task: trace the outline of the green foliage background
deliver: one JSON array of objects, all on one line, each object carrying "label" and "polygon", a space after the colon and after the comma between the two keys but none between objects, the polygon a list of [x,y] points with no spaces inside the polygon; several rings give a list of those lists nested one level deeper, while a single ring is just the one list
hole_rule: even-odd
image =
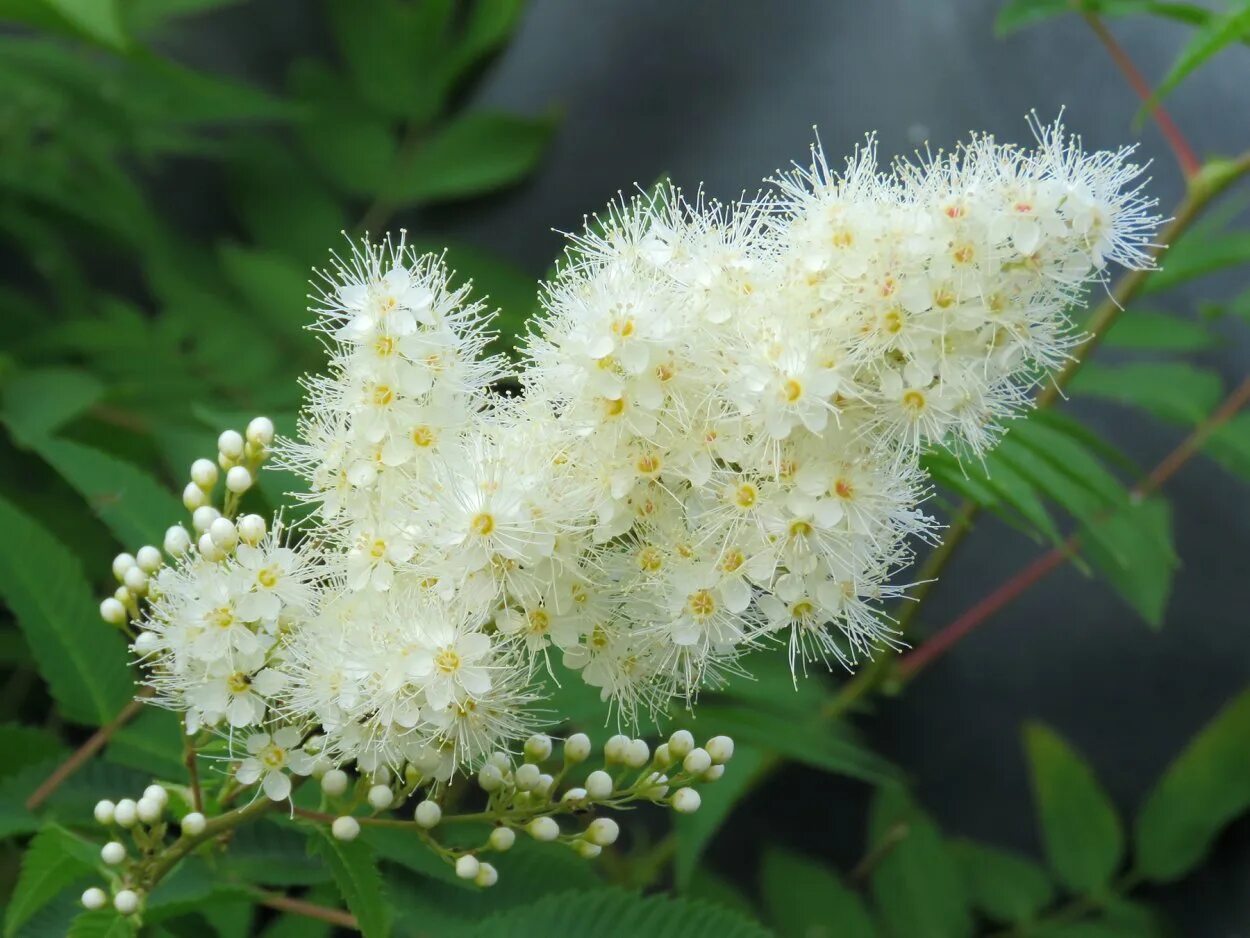
[{"label": "green foliage background", "polygon": [[[102,793],[138,791],[151,779],[183,783],[180,729],[171,715],[147,710],[33,811],[28,797],[93,729],[111,724],[135,692],[122,637],[99,622],[96,605],[113,553],[159,539],[183,513],[175,493],[191,459],[211,452],[216,433],[263,411],[291,431],[303,373],[318,366],[322,350],[304,329],[308,271],[322,261],[333,233],[384,232],[398,211],[464,201],[523,184],[560,128],[558,118],[468,108],[466,91],[525,15],[521,0],[333,0],[308,6],[335,41],[327,56],[283,63],[281,87],[260,89],[162,56],[162,34],[239,0],[0,0],[0,126],[0,561],[0,665],[7,679],[0,695],[0,892],[5,898],[4,936],[123,937],[136,930],[112,911],[82,913],[76,895],[102,877],[90,807]],[[461,883],[418,843],[377,830],[349,845],[277,815],[238,831],[226,853],[191,857],[148,899],[143,935],[329,935],[331,925],[261,908],[263,890],[351,911],[365,935],[887,936],[1005,934],[1076,938],[1186,933],[1142,902],[1149,889],[1192,873],[1226,825],[1250,809],[1250,689],[1227,704],[1177,757],[1132,816],[1117,810],[1081,753],[1043,724],[1021,727],[1044,856],[1032,859],[940,829],[908,792],[906,771],[873,751],[858,713],[872,691],[897,692],[911,674],[887,655],[841,686],[817,676],[794,687],[779,656],[751,663],[757,682],[737,682],[699,708],[699,731],[733,734],[739,749],[724,779],[705,792],[703,809],[667,830],[650,818],[594,867],[553,845],[518,844],[487,894]],[[1111,587],[1150,628],[1162,627],[1177,566],[1170,507],[1147,472],[1071,417],[1050,397],[981,466],[930,456],[950,544],[925,562],[936,572],[981,511],[990,511]],[[1237,203],[1196,216],[1250,169],[1247,159],[1210,161],[1192,182],[1165,268],[1134,284],[1127,314],[1104,303],[1090,315],[1095,342],[1119,349],[1117,364],[1085,363],[1064,378],[1070,395],[1115,403],[1196,432],[1195,445],[1237,475],[1250,478],[1250,414],[1211,422],[1229,388],[1193,357],[1223,341],[1250,312],[1250,292],[1189,319],[1171,312],[1166,291],[1250,261],[1250,234],[1237,225]],[[700,861],[741,802],[789,763],[874,786],[861,861],[850,869],[763,843],[755,883],[726,882]],[[1138,0],[1011,0],[998,18],[1004,32],[1059,14],[1163,16],[1186,24],[1193,36],[1154,93],[1159,101],[1220,50],[1250,41],[1250,4],[1240,0],[1222,8]],[[505,349],[534,306],[535,284],[505,260],[453,244],[447,257],[503,310],[500,341]],[[218,231],[189,230],[178,214],[181,165],[211,161],[230,194]],[[597,701],[566,687],[559,703],[573,725],[598,730]],[[279,507],[293,480],[267,472],[256,507]],[[417,245],[443,248],[410,231]]]}]

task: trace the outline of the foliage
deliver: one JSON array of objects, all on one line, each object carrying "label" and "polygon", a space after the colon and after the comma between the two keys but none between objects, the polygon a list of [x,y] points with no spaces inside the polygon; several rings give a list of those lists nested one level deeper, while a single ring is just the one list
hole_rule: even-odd
[{"label": "foliage", "polygon": [[[99,623],[96,575],[120,547],[152,542],[181,510],[170,486],[224,425],[263,410],[290,431],[299,376],[321,353],[303,327],[307,269],[323,260],[326,232],[380,230],[403,212],[482,196],[524,183],[558,129],[555,117],[481,110],[469,105],[472,81],[509,40],[525,12],[520,0],[328,1],[319,6],[333,52],[287,63],[279,86],[264,88],[189,67],[161,53],[166,38],[211,22],[241,0],[0,0],[0,79],[6,90],[0,165],[0,235],[10,260],[0,300],[0,593],[6,610],[0,664],[25,697],[6,696],[0,729],[0,833],[8,842],[4,935],[137,936],[136,923],[109,908],[83,912],[76,895],[107,877],[90,811],[101,791],[131,791],[159,778],[182,815],[192,810],[183,728],[172,714],[152,710],[121,730],[45,801],[26,803],[91,730],[114,721],[135,690],[122,636]],[[1164,771],[1131,819],[1099,783],[1096,767],[1054,729],[1034,722],[1021,729],[1044,860],[945,831],[908,790],[906,771],[876,752],[847,718],[863,689],[905,683],[887,657],[840,685],[816,676],[796,686],[777,655],[748,663],[755,680],[733,679],[673,725],[737,738],[732,771],[704,791],[701,810],[610,850],[601,867],[589,867],[564,846],[523,840],[498,860],[501,884],[486,891],[460,878],[412,831],[374,827],[350,843],[328,836],[325,826],[271,815],[177,865],[146,902],[143,935],[329,935],[329,924],[261,907],[278,892],[353,918],[365,936],[591,933],[604,935],[963,936],[1008,929],[1025,936],[1161,935],[1148,887],[1193,874],[1225,828],[1250,810],[1250,690],[1228,702]],[[1031,411],[982,462],[942,452],[926,457],[943,514],[987,512],[1104,582],[1153,629],[1163,627],[1179,565],[1171,505],[1146,472],[1075,415],[1170,425],[1232,473],[1250,481],[1250,415],[1205,428],[1228,391],[1212,356],[1250,313],[1250,293],[1186,316],[1174,290],[1250,262],[1250,235],[1227,210],[1188,227],[1123,311],[1087,321],[1109,354],[1075,372],[1065,389],[1079,406]],[[847,870],[778,842],[765,845],[751,894],[720,876],[718,845],[775,771],[788,765],[872,787],[862,859]],[[1160,0],[1009,0],[996,20],[1003,35],[1074,11],[1091,17],[1156,16],[1191,31],[1143,114],[1229,45],[1250,43],[1250,2],[1235,0],[1222,9]],[[502,304],[502,348],[521,332],[536,295],[528,277],[469,245],[451,245],[448,263]],[[183,160],[212,161],[224,216],[210,233],[186,229],[170,196]],[[591,726],[599,702],[576,686],[555,689],[572,730]],[[274,472],[261,486],[268,507],[280,507],[294,483]],[[309,787],[294,796],[303,812],[335,808]],[[224,750],[204,733],[193,740],[208,762]],[[209,810],[228,811],[226,791],[209,791]],[[410,235],[422,249],[441,243],[432,233]],[[672,882],[674,896],[639,893]]]}]

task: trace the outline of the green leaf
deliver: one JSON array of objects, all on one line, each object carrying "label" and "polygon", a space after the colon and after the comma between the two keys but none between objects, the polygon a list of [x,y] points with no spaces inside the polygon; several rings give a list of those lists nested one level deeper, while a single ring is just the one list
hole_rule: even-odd
[{"label": "green leaf", "polygon": [[690,883],[702,854],[716,833],[725,822],[737,804],[757,780],[758,774],[767,762],[763,752],[748,745],[737,744],[733,758],[722,778],[713,785],[704,786],[701,790],[702,802],[699,810],[693,814],[677,815],[674,820],[676,847],[674,858],[674,874],[678,888],[684,890]]},{"label": "green leaf", "polygon": [[974,907],[995,921],[1014,924],[1030,920],[1053,900],[1054,888],[1046,874],[1037,864],[1013,853],[967,840],[959,840],[951,842],[951,849],[963,873],[971,901]]},{"label": "green leaf", "polygon": [[125,0],[124,15],[127,26],[132,32],[141,34],[156,30],[166,25],[172,20],[183,17],[203,15],[230,6],[237,5],[244,0]]},{"label": "green leaf", "polygon": [[6,779],[18,773],[27,767],[51,760],[55,760],[67,754],[67,749],[57,738],[46,731],[38,728],[10,723],[0,725],[0,752],[4,753],[4,759],[0,766],[0,779]]},{"label": "green leaf", "polygon": [[4,384],[2,418],[17,441],[27,446],[35,438],[51,434],[87,410],[102,397],[104,389],[102,383],[87,372],[71,368],[54,367],[20,372]]},{"label": "green leaf", "polygon": [[0,18],[13,19],[37,27],[67,31],[117,52],[126,52],[131,44],[121,21],[119,0],[0,0]]},{"label": "green leaf", "polygon": [[7,908],[4,923],[4,937],[9,938],[17,934],[19,928],[52,899],[70,886],[95,873],[98,860],[96,848],[61,827],[50,825],[38,833],[28,846],[23,856],[20,874]]},{"label": "green leaf", "polygon": [[162,708],[148,707],[129,724],[114,733],[105,755],[109,761],[141,770],[162,779],[181,779],[185,771],[182,723],[178,715]]},{"label": "green leaf", "polygon": [[1250,808],[1250,689],[1237,696],[1192,740],[1168,768],[1146,800],[1136,821],[1136,870],[1152,880],[1164,882],[1178,879],[1198,865],[1222,828]]},{"label": "green leaf", "polygon": [[1070,0],[1009,0],[999,11],[996,17],[994,27],[996,35],[1002,37],[1040,21],[1071,11],[1073,7]]},{"label": "green leaf", "polygon": [[1171,314],[1142,310],[1130,309],[1118,319],[1103,341],[1106,347],[1146,351],[1181,352],[1201,351],[1212,347],[1215,343],[1214,335],[1200,324]]},{"label": "green leaf", "polygon": [[820,718],[819,713],[809,713],[799,720],[786,713],[708,700],[698,707],[696,721],[689,723],[689,728],[712,727],[754,747],[771,750],[803,764],[825,771],[877,784],[901,781],[902,774],[898,768],[851,737],[845,726]]},{"label": "green leaf", "polygon": [[1033,485],[1013,466],[1005,460],[997,457],[996,452],[991,452],[982,466],[970,465],[966,468],[970,477],[982,473],[986,483],[1001,499],[1008,506],[1014,509],[1025,522],[1028,529],[1056,544],[1062,542],[1059,532]]},{"label": "green leaf", "polygon": [[491,916],[463,932],[464,938],[516,938],[522,936],[590,935],[599,936],[645,936],[649,938],[768,938],[768,932],[753,922],[721,907],[660,895],[643,898],[616,888],[586,892],[571,892],[549,896],[534,903]]},{"label": "green leaf", "polygon": [[6,533],[0,540],[0,595],[14,614],[25,635],[40,671],[65,718],[85,724],[102,724],[112,719],[133,694],[133,679],[126,663],[127,654],[121,636],[100,620],[97,601],[93,599],[76,557],[31,519],[0,498],[0,529]]},{"label": "green leaf", "polygon": [[1250,413],[1242,413],[1235,416],[1214,430],[1205,443],[1205,450],[1227,470],[1246,479],[1250,479]]},{"label": "green leaf", "polygon": [[869,822],[868,855],[876,857],[871,876],[872,889],[880,915],[891,934],[901,938],[921,935],[942,938],[946,936],[966,936],[972,934],[972,922],[962,876],[936,826],[913,802],[902,788],[888,787],[877,790],[871,809]]},{"label": "green leaf", "polygon": [[761,890],[770,921],[781,938],[873,938],[875,930],[862,900],[856,893],[844,885],[834,870],[813,859],[779,849],[771,849],[764,856],[761,873]]},{"label": "green leaf", "polygon": [[1123,831],[1114,807],[1086,762],[1055,733],[1041,724],[1033,723],[1025,727],[1024,738],[1042,837],[1051,867],[1064,884],[1079,895],[1101,895],[1120,862],[1124,847]]},{"label": "green leaf", "polygon": [[93,911],[86,911],[78,915],[72,922],[66,938],[130,938],[138,932],[131,920],[122,916],[114,910],[107,908]]},{"label": "green leaf", "polygon": [[266,820],[262,823],[243,826],[234,833],[230,848],[220,862],[220,868],[229,878],[252,884],[271,886],[285,886],[319,884],[326,882],[331,878],[325,864],[315,857],[309,856],[306,846],[306,839],[301,832]]},{"label": "green leaf", "polygon": [[1223,48],[1250,36],[1250,2],[1238,0],[1224,13],[1217,16],[1195,33],[1180,54],[1170,70],[1143,105],[1138,115],[1138,121],[1168,95],[1187,77]]},{"label": "green leaf", "polygon": [[275,253],[259,249],[250,249],[231,244],[221,244],[218,249],[224,272],[230,282],[239,292],[264,325],[269,339],[295,348],[305,359],[321,361],[323,350],[319,342],[306,328],[314,319],[308,311],[309,275],[307,270]]},{"label": "green leaf", "polygon": [[1206,418],[1219,402],[1223,390],[1218,374],[1181,362],[1163,363],[1135,363],[1112,366],[1092,363],[1079,371],[1069,386],[1074,395],[1104,399],[1143,409],[1162,420],[1186,424],[1195,424]]},{"label": "green leaf", "polygon": [[1179,559],[1174,549],[1170,506],[1164,498],[1155,496],[1123,508],[1113,514],[1099,519],[1087,527],[1083,547],[1085,555],[1098,571],[1127,603],[1150,625],[1157,628],[1162,624]]},{"label": "green leaf", "polygon": [[70,440],[47,438],[34,443],[34,450],[84,497],[94,512],[115,535],[122,545],[132,550],[146,544],[161,545],[165,529],[179,521],[185,513],[180,501],[168,490],[145,472],[102,451]]},{"label": "green leaf", "polygon": [[461,116],[438,130],[408,158],[402,159],[386,189],[389,198],[407,205],[475,196],[516,184],[533,170],[545,150],[556,123],[550,118],[528,118],[500,112],[481,111]]},{"label": "green leaf", "polygon": [[1033,419],[1014,422],[1006,439],[1021,444],[1058,471],[1091,493],[1102,507],[1120,505],[1127,501],[1128,493],[1116,477],[1108,471],[1101,460],[1095,456],[1082,438],[1057,425]]},{"label": "green leaf", "polygon": [[310,848],[325,860],[349,909],[357,919],[361,933],[367,938],[386,938],[391,932],[392,912],[385,898],[382,880],[377,867],[373,852],[368,845],[359,841],[346,842],[335,839],[325,828],[318,828],[310,840]]},{"label": "green leaf", "polygon": [[[1231,266],[1239,266],[1250,260],[1250,232],[1228,231],[1193,230],[1166,250],[1160,269],[1150,274],[1143,288],[1143,294],[1156,294],[1173,288],[1181,284]],[[1116,330],[1112,329],[1110,335],[1114,335]]]}]

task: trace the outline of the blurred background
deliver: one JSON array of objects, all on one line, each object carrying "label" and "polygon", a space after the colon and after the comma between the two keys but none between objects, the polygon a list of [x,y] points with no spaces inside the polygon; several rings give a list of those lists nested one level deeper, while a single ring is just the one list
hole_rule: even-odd
[{"label": "blurred background", "polygon": [[[1133,126],[1139,102],[1079,17],[1050,18],[1001,38],[994,33],[999,0],[825,0],[484,4],[405,50],[387,38],[399,29],[420,36],[421,4],[397,23],[349,2],[146,0],[125,8],[124,29],[156,52],[123,59],[107,50],[128,41],[106,21],[91,22],[96,47],[5,42],[0,53],[0,373],[11,432],[0,444],[0,488],[75,547],[88,570],[104,571],[114,549],[109,531],[145,519],[110,517],[109,492],[126,483],[125,471],[22,432],[47,383],[79,382],[81,408],[53,417],[59,438],[177,481],[193,455],[207,452],[222,420],[265,409],[287,425],[299,402],[293,376],[317,365],[319,349],[301,329],[306,272],[349,232],[407,229],[420,244],[449,245],[451,262],[505,306],[505,333],[533,309],[534,285],[561,251],[561,236],[623,189],[665,176],[729,199],[806,154],[816,124],[827,153],[838,159],[875,130],[883,157],[951,146],[975,130],[1027,143],[1026,114],[1063,118],[1091,150],[1139,141],[1164,211],[1183,195],[1184,183],[1154,125]],[[1235,479],[1198,460],[1169,485],[1180,566],[1162,629],[1151,630],[1105,585],[1066,566],[959,646],[897,699],[880,699],[858,720],[875,747],[913,777],[917,796],[945,831],[1040,856],[1019,729],[1026,720],[1043,719],[1083,751],[1125,815],[1130,815],[1172,756],[1250,677],[1250,633],[1241,594],[1250,554],[1250,507]],[[754,880],[759,843],[782,843],[850,868],[862,854],[867,787],[794,767],[749,799],[709,853],[711,865],[737,883]],[[1210,864],[1178,885],[1146,892],[1192,935],[1250,935],[1250,821],[1242,819],[1218,841]],[[1250,54],[1242,47],[1206,65],[1171,96],[1169,109],[1201,155],[1234,153],[1250,144]],[[1036,543],[987,515],[931,597],[918,634],[943,625],[1038,554]],[[1154,464],[1184,432],[1105,404],[1078,399],[1064,406],[1144,466]],[[1148,78],[1161,77],[1190,35],[1183,24],[1135,16],[1109,23]],[[1167,294],[1165,312],[1192,319],[1250,287],[1244,267]],[[1197,359],[1235,383],[1250,364],[1244,335],[1228,328]],[[3,718],[36,712],[42,703],[13,647]],[[86,521],[71,489],[91,498],[100,520]],[[36,24],[56,36],[85,26],[55,20]]]}]

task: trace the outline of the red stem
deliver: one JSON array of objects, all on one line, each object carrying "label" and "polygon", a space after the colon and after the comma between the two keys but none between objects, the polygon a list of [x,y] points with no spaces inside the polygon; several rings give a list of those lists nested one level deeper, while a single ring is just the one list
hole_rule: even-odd
[{"label": "red stem", "polygon": [[1106,49],[1115,64],[1124,75],[1131,87],[1147,106],[1172,150],[1186,179],[1192,178],[1201,170],[1201,162],[1184,136],[1162,105],[1152,100],[1154,91],[1123,48],[1106,27],[1098,16],[1091,13],[1084,13],[1084,18]]},{"label": "red stem", "polygon": [[[907,681],[947,652],[961,640],[1057,568],[1080,547],[1080,537],[1074,534],[1065,543],[1042,554],[915,649],[901,657],[895,673],[899,681]],[[1246,377],[1218,408],[1161,461],[1132,492],[1133,499],[1141,499],[1156,491],[1199,452],[1209,436],[1250,402],[1250,377]]]}]

